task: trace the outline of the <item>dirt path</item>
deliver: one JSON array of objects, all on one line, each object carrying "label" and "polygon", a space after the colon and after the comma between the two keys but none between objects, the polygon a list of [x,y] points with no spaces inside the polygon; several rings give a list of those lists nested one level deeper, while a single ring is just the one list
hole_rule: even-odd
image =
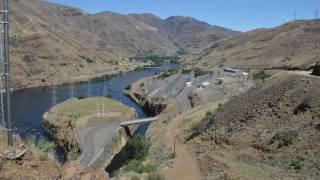
[{"label": "dirt path", "polygon": [[[168,168],[163,170],[163,173],[166,179],[171,180],[177,179],[190,180],[201,180],[202,176],[200,170],[197,160],[193,157],[193,154],[188,151],[187,146],[178,140],[176,140],[176,157],[174,158],[172,166]],[[166,141],[168,146],[173,146],[174,142],[174,138],[178,133],[180,131],[179,127],[181,127],[180,124],[181,119],[176,118],[176,121],[173,121],[168,125],[167,130],[165,136]]]}]

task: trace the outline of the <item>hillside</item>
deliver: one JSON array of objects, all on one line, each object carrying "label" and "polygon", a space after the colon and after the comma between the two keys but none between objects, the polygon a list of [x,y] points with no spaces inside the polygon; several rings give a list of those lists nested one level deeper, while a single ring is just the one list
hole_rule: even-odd
[{"label": "hillside", "polygon": [[205,48],[197,54],[190,58],[188,62],[200,66],[208,68],[212,66],[225,66],[251,68],[260,67],[269,68],[273,67],[280,68],[297,68],[306,69],[313,65],[317,61],[319,61],[320,51],[319,52],[320,42],[320,20],[301,20],[297,21],[293,21],[271,29],[259,29],[241,34],[215,42]]},{"label": "hillside", "polygon": [[[299,178],[313,179],[319,177],[319,152],[320,144],[317,142],[320,136],[319,107],[320,107],[319,100],[319,78],[310,76],[298,75],[287,73],[280,73],[272,78],[264,85],[232,99],[218,108],[215,112],[208,115],[201,122],[200,128],[203,128],[200,137],[192,142],[196,152],[201,152],[198,155],[202,170],[208,177],[225,177],[243,179],[247,179],[253,175],[259,175],[263,179],[276,179],[285,177],[291,179],[301,179]],[[213,146],[212,137],[217,137]],[[208,149],[209,153],[205,153],[204,149]]]},{"label": "hillside", "polygon": [[[152,15],[157,21],[152,20],[148,22],[149,16],[146,14],[139,15],[140,18],[130,15],[125,15],[109,12],[104,12],[96,14],[88,14],[78,9],[64,6],[39,0],[12,0],[10,4],[11,49],[13,78],[14,87],[17,88],[44,85],[48,85],[55,81],[61,82],[88,78],[88,77],[107,72],[111,73],[115,71],[125,71],[133,69],[139,63],[129,61],[128,58],[138,54],[174,54],[179,48],[163,28],[164,20]],[[216,30],[208,25],[205,29],[197,29],[196,34]],[[198,24],[201,26],[196,20],[193,24]],[[222,39],[225,35],[218,36]]]}]

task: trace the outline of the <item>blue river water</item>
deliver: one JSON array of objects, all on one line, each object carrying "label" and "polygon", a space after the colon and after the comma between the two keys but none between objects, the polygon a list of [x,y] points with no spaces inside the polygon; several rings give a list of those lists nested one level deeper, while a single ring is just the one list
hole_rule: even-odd
[{"label": "blue river water", "polygon": [[[31,88],[12,92],[12,116],[14,131],[20,135],[23,138],[29,135],[33,135],[37,137],[46,137],[46,133],[42,125],[42,115],[52,107],[52,87],[45,87],[43,88]],[[155,73],[159,73],[160,70],[154,69],[146,69],[124,73],[123,73],[114,77],[110,80],[105,82],[98,82],[90,84],[91,91],[93,96],[103,96],[110,94],[112,98],[117,100],[124,104],[134,108],[140,118],[146,117],[146,114],[140,106],[123,94],[124,89],[130,84],[142,78],[154,75]],[[57,103],[65,101],[71,97],[71,89],[69,85],[57,86],[56,91]],[[86,96],[88,93],[88,86],[87,82],[82,84],[77,84],[73,85],[74,93],[74,97],[82,96],[82,95]],[[167,64],[162,66],[162,69],[169,69],[173,64]],[[146,131],[147,127],[141,127],[140,131]]]}]

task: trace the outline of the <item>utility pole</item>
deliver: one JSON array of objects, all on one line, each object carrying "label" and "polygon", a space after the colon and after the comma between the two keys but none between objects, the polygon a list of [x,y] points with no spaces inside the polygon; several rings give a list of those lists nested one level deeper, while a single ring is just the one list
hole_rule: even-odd
[{"label": "utility pole", "polygon": [[295,9],[294,14],[294,21],[298,20],[297,19],[297,13]]},{"label": "utility pole", "polygon": [[319,13],[319,10],[317,8],[315,11],[315,19],[316,19],[320,18],[318,17]]},{"label": "utility pole", "polygon": [[3,20],[2,22],[4,31],[3,36],[4,62],[3,60],[4,68],[4,73],[5,87],[6,107],[6,117],[7,123],[8,141],[8,145],[12,147],[13,145],[12,123],[11,120],[11,95],[10,88],[11,90],[10,83],[10,73],[9,44],[9,27],[8,8],[8,0],[3,0],[3,10],[0,11],[3,15]]}]

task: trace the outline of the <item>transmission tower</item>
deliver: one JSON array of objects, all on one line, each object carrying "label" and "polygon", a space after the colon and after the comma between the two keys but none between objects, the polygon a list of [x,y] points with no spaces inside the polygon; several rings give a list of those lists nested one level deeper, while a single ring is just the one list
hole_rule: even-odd
[{"label": "transmission tower", "polygon": [[3,45],[1,49],[3,49],[3,56],[1,78],[4,82],[4,86],[3,90],[1,89],[5,94],[5,98],[3,98],[7,101],[3,103],[2,106],[4,106],[3,110],[5,110],[5,116],[4,114],[8,135],[8,146],[13,146],[12,124],[11,119],[11,96],[10,88],[11,90],[10,81],[10,69],[9,48],[9,28],[8,7],[8,0],[3,0],[3,8],[0,12],[2,14],[3,18],[2,22],[3,26],[3,33],[1,33],[3,38]]},{"label": "transmission tower", "polygon": [[90,80],[88,80],[87,85],[87,97],[91,97],[92,95],[91,83]]},{"label": "transmission tower", "polygon": [[96,103],[97,109],[97,114],[98,118],[104,118],[105,116],[105,104],[104,103],[98,104],[100,103]]},{"label": "transmission tower", "polygon": [[319,10],[317,8],[315,11],[315,19],[318,19],[319,17]]},{"label": "transmission tower", "polygon": [[294,11],[294,21],[298,20],[297,19],[297,13],[298,12]]},{"label": "transmission tower", "polygon": [[[5,84],[4,79],[4,61],[3,44],[3,40],[4,39],[0,38],[0,75],[1,73],[0,80],[0,104],[0,126],[5,127],[6,127],[5,117],[4,100],[5,87],[4,84]],[[1,34],[1,38],[3,35],[3,29],[0,30]]]},{"label": "transmission tower", "polygon": [[51,106],[54,107],[57,105],[56,89],[56,86],[54,82],[52,84],[52,95]]}]

